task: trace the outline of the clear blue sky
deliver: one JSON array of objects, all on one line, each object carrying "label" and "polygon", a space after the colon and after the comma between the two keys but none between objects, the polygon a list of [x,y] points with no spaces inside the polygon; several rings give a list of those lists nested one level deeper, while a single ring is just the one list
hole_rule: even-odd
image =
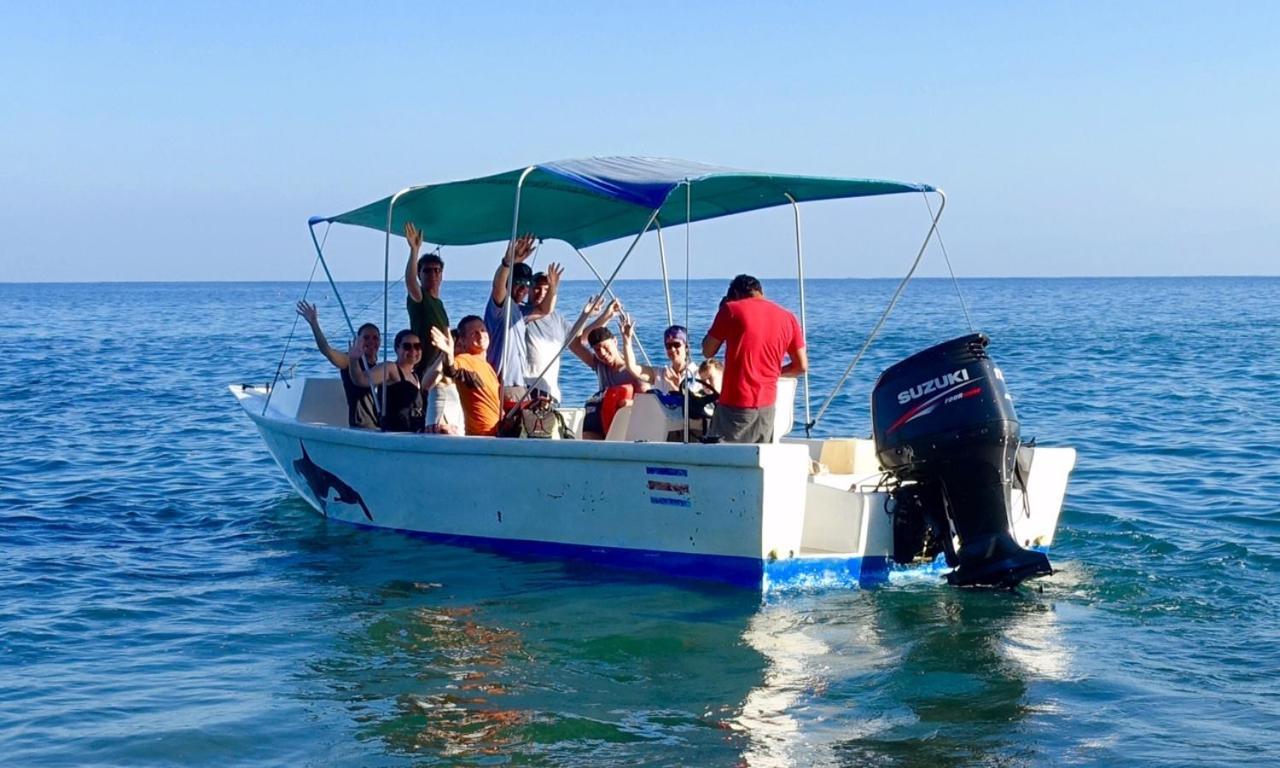
[{"label": "clear blue sky", "polygon": [[[558,158],[605,154],[649,154],[771,171],[893,178],[938,184],[951,196],[942,232],[960,275],[1136,275],[1277,274],[1280,251],[1280,3],[568,3],[210,3],[67,3],[0,4],[0,281],[304,279],[313,261],[304,220],[353,208],[406,185],[478,175]],[[924,206],[915,198],[818,205],[805,221],[810,273],[822,276],[879,276],[900,274],[924,230]],[[782,210],[747,217],[738,228],[694,228],[694,275],[789,273],[790,214]],[[375,235],[334,231],[332,252],[338,278],[381,278],[381,242]],[[448,259],[451,279],[486,277],[493,266],[493,253],[458,250]],[[633,277],[654,275],[652,260],[627,271]]]}]

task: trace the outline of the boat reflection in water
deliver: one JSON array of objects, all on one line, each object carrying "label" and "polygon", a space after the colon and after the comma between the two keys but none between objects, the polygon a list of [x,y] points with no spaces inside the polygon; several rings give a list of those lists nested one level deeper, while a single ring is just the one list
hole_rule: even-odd
[{"label": "boat reflection in water", "polygon": [[897,585],[844,598],[796,599],[765,606],[750,624],[744,639],[769,659],[762,684],[750,692],[732,726],[750,737],[742,759],[748,765],[903,764],[1038,763],[1052,756],[1030,754],[1023,734],[1039,719],[1051,718],[1056,707],[1036,683],[1065,680],[1071,673],[1072,653],[1064,643],[1053,605],[1036,596],[1003,592],[940,590],[933,586]]},{"label": "boat reflection in water", "polygon": [[1027,731],[1053,729],[1055,682],[1071,678],[1075,665],[1049,595],[940,588],[929,574],[907,575],[882,588],[843,593],[791,594],[761,604],[758,592],[716,585],[700,587],[580,562],[512,558],[315,522],[299,517],[320,530],[311,538],[282,530],[280,541],[301,541],[311,585],[326,594],[313,626],[322,645],[298,691],[328,731],[334,762],[362,764],[417,758],[480,763],[505,757],[559,765],[633,764],[782,765],[952,762],[1044,762],[1045,755],[1027,755]]}]

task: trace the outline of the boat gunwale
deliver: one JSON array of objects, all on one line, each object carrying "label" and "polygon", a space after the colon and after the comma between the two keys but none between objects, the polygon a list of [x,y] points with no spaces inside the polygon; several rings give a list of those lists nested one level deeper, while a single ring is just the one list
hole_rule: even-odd
[{"label": "boat gunwale", "polygon": [[717,444],[614,441],[509,439],[492,437],[379,432],[329,424],[301,422],[286,416],[271,416],[282,412],[269,409],[265,416],[252,406],[266,398],[260,390],[246,390],[237,384],[229,386],[246,413],[259,428],[295,437],[368,450],[492,457],[535,458],[628,462],[651,461],[656,463],[695,466],[763,469],[767,454],[776,454],[778,450],[808,454],[808,446],[792,443],[760,444]]}]

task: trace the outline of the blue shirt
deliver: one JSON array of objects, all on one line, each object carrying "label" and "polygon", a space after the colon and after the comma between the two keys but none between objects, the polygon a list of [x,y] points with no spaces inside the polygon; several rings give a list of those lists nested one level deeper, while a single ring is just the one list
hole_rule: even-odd
[{"label": "blue shirt", "polygon": [[497,372],[502,386],[526,386],[527,344],[525,315],[533,308],[521,304],[512,310],[509,328],[505,322],[505,304],[501,305],[488,298],[483,320],[490,337],[486,358]]}]

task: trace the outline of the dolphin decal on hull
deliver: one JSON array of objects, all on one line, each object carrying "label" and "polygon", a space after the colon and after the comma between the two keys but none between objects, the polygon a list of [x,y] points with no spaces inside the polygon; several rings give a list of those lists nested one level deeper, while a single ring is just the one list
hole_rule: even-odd
[{"label": "dolphin decal on hull", "polygon": [[304,444],[300,442],[303,457],[292,462],[294,468],[302,477],[326,515],[329,491],[336,492],[336,501],[359,506],[368,520],[373,521],[371,513],[360,494],[342,479],[314,463],[307,452]]}]

